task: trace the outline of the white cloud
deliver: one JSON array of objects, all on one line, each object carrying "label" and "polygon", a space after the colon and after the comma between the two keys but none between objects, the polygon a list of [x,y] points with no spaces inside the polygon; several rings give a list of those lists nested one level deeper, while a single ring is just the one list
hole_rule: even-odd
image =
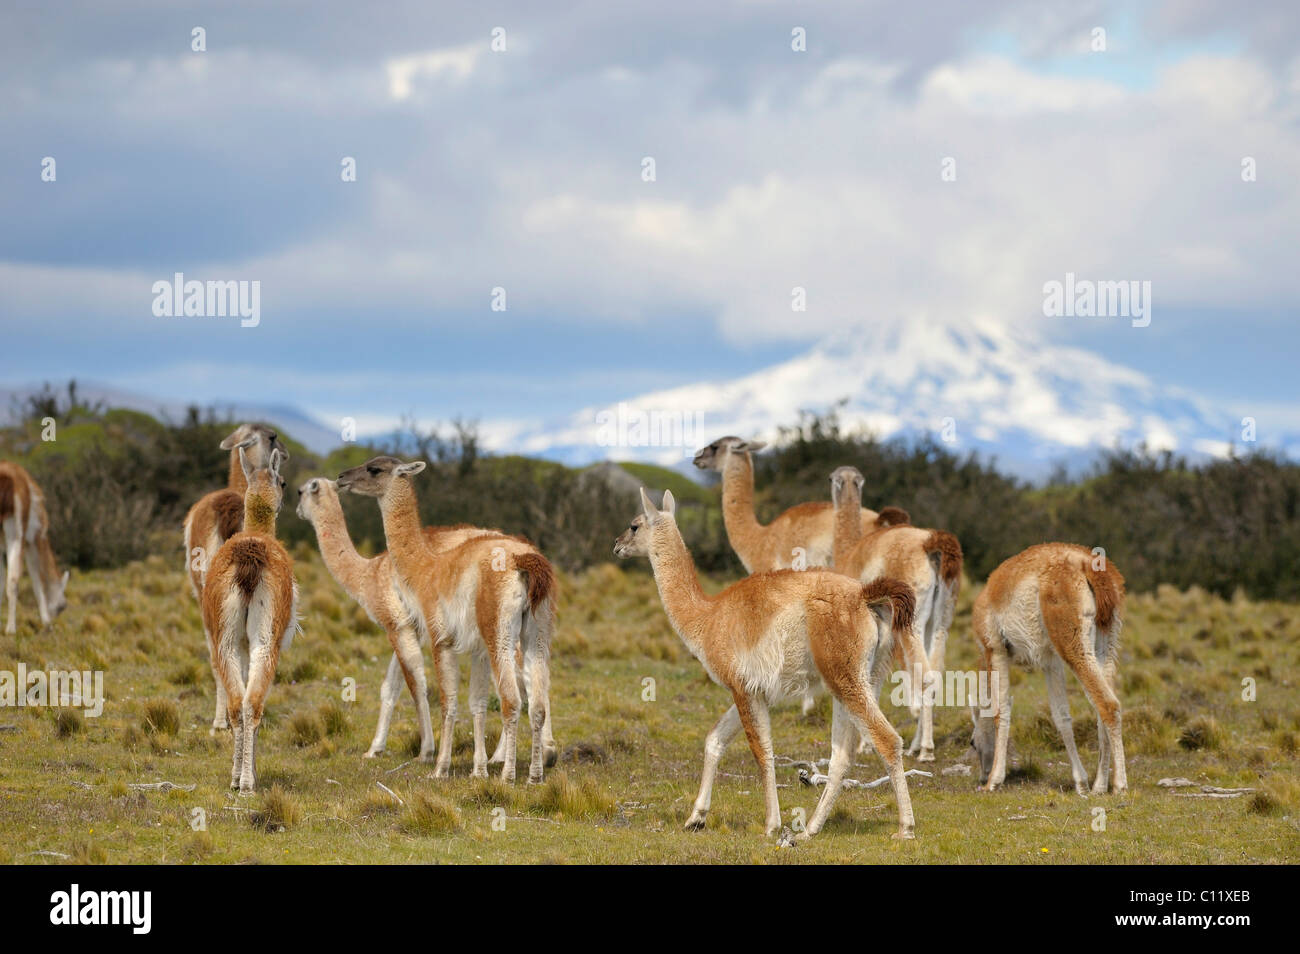
[{"label": "white cloud", "polygon": [[486,43],[476,42],[453,47],[432,50],[390,59],[385,63],[389,94],[395,100],[405,100],[411,96],[414,82],[428,78],[448,80],[452,82],[462,82],[471,76],[486,48]]}]

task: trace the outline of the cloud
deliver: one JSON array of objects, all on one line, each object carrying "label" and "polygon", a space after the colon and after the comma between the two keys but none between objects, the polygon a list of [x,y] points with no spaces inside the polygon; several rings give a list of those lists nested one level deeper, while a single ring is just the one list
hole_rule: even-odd
[{"label": "cloud", "polygon": [[[381,19],[340,3],[309,19],[258,6],[203,10],[209,53],[188,51],[196,8],[139,2],[108,14],[89,3],[77,32],[26,6],[1,13],[6,57],[0,57],[0,161],[10,177],[0,196],[0,217],[22,226],[0,233],[0,325],[107,350],[151,344],[162,367],[180,369],[207,340],[189,330],[160,335],[148,316],[151,283],[180,269],[197,278],[261,280],[266,332],[301,341],[348,314],[387,346],[449,334],[469,324],[566,324],[618,342],[620,332],[691,316],[736,352],[777,344],[796,350],[853,326],[870,332],[898,319],[966,327],[979,318],[1021,335],[1052,338],[1062,330],[1041,318],[1042,285],[1071,271],[1086,279],[1152,281],[1156,324],[1181,306],[1293,310],[1300,304],[1300,275],[1290,261],[1297,237],[1300,61],[1268,39],[1291,34],[1299,17],[1278,6],[1242,15],[1241,42],[1204,47],[1232,23],[1202,3],[1183,13],[1164,5],[1126,33],[1126,5],[952,2],[906,13],[889,4],[696,4],[673,0],[647,9],[578,2],[546,9],[516,4],[438,11],[403,1]],[[1139,83],[1115,60],[1075,52],[1097,22],[1154,65]],[[39,181],[41,156],[59,158],[58,182]],[[508,53],[489,52],[491,28],[508,30]],[[807,54],[789,49],[793,25],[808,29]],[[492,288],[507,289],[509,312],[489,311]],[[340,181],[341,157],[357,159],[358,181]],[[1241,181],[1242,158],[1257,160],[1258,181]],[[807,311],[791,310],[794,288],[806,292]],[[644,157],[655,158],[656,181],[642,180]],[[956,181],[941,178],[946,157],[955,161]]]}]

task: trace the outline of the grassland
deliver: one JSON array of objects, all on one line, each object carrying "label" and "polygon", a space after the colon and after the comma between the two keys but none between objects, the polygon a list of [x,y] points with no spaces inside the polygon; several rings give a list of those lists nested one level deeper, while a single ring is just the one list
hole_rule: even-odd
[{"label": "grassland", "polygon": [[[1041,674],[1016,677],[1011,774],[1003,792],[978,793],[973,777],[940,773],[970,760],[968,713],[952,708],[936,711],[935,777],[909,779],[918,824],[915,842],[891,842],[896,815],[889,788],[845,791],[825,832],[797,848],[783,849],[762,835],[761,786],[744,740],[737,740],[724,760],[706,832],[681,830],[695,794],[705,733],[729,702],[669,630],[650,576],[605,565],[565,579],[553,664],[553,711],[562,758],[541,787],[470,779],[469,725],[458,723],[452,780],[434,781],[429,766],[411,760],[418,743],[409,699],[400,704],[387,756],[364,761],[389,652],[384,636],[338,588],[308,547],[296,550],[304,629],[283,658],[259,744],[259,795],[243,799],[229,792],[230,737],[209,737],[213,695],[198,612],[175,559],[153,557],[118,570],[80,574],[70,587],[71,605],[50,630],[39,630],[25,581],[18,636],[0,636],[0,669],[102,669],[107,699],[102,717],[89,719],[70,709],[0,708],[0,863],[497,862],[1255,863],[1300,861],[1300,689],[1300,612],[1295,605],[1223,600],[1169,589],[1131,597],[1121,660],[1121,684],[1131,791],[1125,796],[1077,797],[1048,710]],[[805,718],[791,705],[773,713],[777,753],[804,760],[828,755],[829,702]],[[1089,771],[1096,767],[1095,721],[1076,683],[1071,683],[1075,728]],[[1155,783],[1171,775],[1214,786],[1257,789],[1238,798],[1183,797]],[[818,795],[785,767],[777,773],[786,818],[798,806],[810,814]],[[967,586],[949,648],[949,668],[972,668]],[[877,757],[863,754],[851,774],[862,780],[883,775]],[[908,739],[913,720],[886,701],[887,713]],[[164,780],[194,789],[148,792],[130,786]],[[1257,698],[1243,701],[1243,679],[1255,680]],[[344,680],[356,680],[356,702],[344,701]],[[1097,806],[1105,809],[1105,831],[1095,830]],[[654,701],[645,701],[647,677],[654,680]]]}]

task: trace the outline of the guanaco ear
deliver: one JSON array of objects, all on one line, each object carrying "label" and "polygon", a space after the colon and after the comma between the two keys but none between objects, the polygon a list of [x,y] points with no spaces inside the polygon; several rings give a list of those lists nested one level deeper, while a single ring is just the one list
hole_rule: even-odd
[{"label": "guanaco ear", "polygon": [[274,477],[280,478],[280,469],[285,455],[279,448],[273,448],[270,457],[269,469]]},{"label": "guanaco ear", "polygon": [[318,494],[320,490],[320,480],[315,478],[309,482],[309,492],[313,494]]},{"label": "guanaco ear", "polygon": [[394,468],[394,474],[397,476],[413,476],[418,474],[424,470],[427,465],[425,461],[419,460],[412,462],[401,464]]},{"label": "guanaco ear", "polygon": [[767,443],[763,441],[744,441],[738,449],[754,453],[763,450],[767,445]]},{"label": "guanaco ear", "polygon": [[66,590],[70,577],[70,570],[65,570],[62,577],[60,587],[61,592]]},{"label": "guanaco ear", "polygon": [[235,448],[240,442],[244,440],[247,434],[248,428],[248,424],[241,424],[237,429],[220,442],[220,449],[225,450],[230,450]]},{"label": "guanaco ear", "polygon": [[652,522],[658,517],[658,511],[653,504],[648,496],[644,487],[640,487],[640,494],[644,513],[648,520]]},{"label": "guanaco ear", "polygon": [[675,500],[670,490],[665,490],[663,497],[662,511],[671,516],[675,514]]},{"label": "guanaco ear", "polygon": [[251,483],[252,476],[254,472],[254,468],[248,458],[246,452],[246,448],[256,441],[254,438],[237,445],[239,460],[245,479]]}]

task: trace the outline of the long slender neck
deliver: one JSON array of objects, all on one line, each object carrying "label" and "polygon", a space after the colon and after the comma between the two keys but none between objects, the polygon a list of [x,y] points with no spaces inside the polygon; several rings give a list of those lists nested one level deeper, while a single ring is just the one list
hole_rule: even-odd
[{"label": "long slender neck", "polygon": [[[36,543],[37,551],[37,560],[41,577],[39,584],[44,586],[47,597],[52,594],[60,579],[57,562],[47,534],[43,532],[38,535]],[[35,586],[37,581],[32,581]]]},{"label": "long slender neck", "polygon": [[833,526],[833,567],[840,572],[846,572],[848,559],[862,536],[861,511],[860,500],[850,493],[841,493],[840,498],[835,504]]},{"label": "long slender neck", "polygon": [[244,495],[248,489],[248,483],[239,459],[238,447],[231,450],[228,474],[228,489]]},{"label": "long slender neck", "polygon": [[397,570],[408,579],[420,573],[428,553],[419,519],[417,498],[409,480],[404,478],[394,478],[384,496],[380,498],[380,506],[388,549]]},{"label": "long slender neck", "polygon": [[739,453],[729,456],[723,472],[722,488],[724,525],[731,543],[748,570],[750,563],[750,556],[758,543],[758,537],[764,528],[757,521],[754,509],[754,478],[751,457],[746,453]]},{"label": "long slender neck", "polygon": [[356,550],[350,537],[339,501],[332,495],[322,491],[312,521],[316,534],[319,548],[327,568],[336,581],[355,599],[359,600],[363,587],[363,577],[371,561],[361,556]]},{"label": "long slender neck", "polygon": [[688,647],[694,652],[700,648],[693,624],[707,606],[708,598],[700,587],[694,563],[672,518],[660,517],[661,523],[654,527],[652,543],[649,552],[652,568],[663,604],[672,624]]},{"label": "long slender neck", "polygon": [[261,494],[249,492],[245,494],[245,502],[243,528],[245,532],[257,533],[274,536],[276,525],[276,510]]}]

